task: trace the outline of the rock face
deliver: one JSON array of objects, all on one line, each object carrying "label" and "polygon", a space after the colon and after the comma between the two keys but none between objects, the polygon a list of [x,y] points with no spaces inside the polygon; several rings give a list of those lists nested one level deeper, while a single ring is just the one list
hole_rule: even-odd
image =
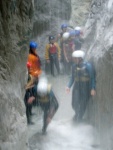
[{"label": "rock face", "polygon": [[66,23],[68,23],[70,18],[71,12],[71,0],[41,0],[43,1],[38,0],[34,0],[35,5],[34,8],[35,9],[33,21],[34,22],[33,29],[33,35],[32,35],[39,44],[39,48],[38,51],[41,57],[44,58],[45,45],[48,43],[48,39],[49,35],[52,35],[57,36],[57,34],[61,32],[61,24]]},{"label": "rock face", "polygon": [[33,7],[32,2],[31,0],[11,0],[9,1],[5,0],[1,0],[0,3],[0,150],[18,150],[22,149],[25,150],[27,149],[26,140],[26,120],[24,102],[23,103],[24,90],[26,67],[26,58],[28,51],[28,45],[31,29],[31,19]]},{"label": "rock face", "polygon": [[70,20],[71,8],[71,0],[51,0],[45,1],[47,0],[39,1],[41,0],[36,0],[34,1],[35,5],[34,22],[33,30],[34,32],[33,31],[34,36],[36,36],[44,33],[46,33],[44,32],[48,30],[48,31],[50,34],[54,34],[57,33],[62,23],[68,22],[69,18]]},{"label": "rock face", "polygon": [[39,43],[39,47],[38,51],[41,57],[43,58],[44,56],[44,52],[45,46],[48,41],[48,37],[49,35],[53,35],[55,36],[59,33],[61,32],[61,24],[66,23],[70,26],[76,27],[74,26],[78,25],[82,26],[85,24],[87,16],[88,16],[89,8],[89,6],[91,2],[91,0],[81,0],[83,1],[75,0],[47,0],[49,1],[44,0],[40,1],[41,0],[34,0],[35,6],[34,4],[35,11],[33,21],[34,22],[33,29],[33,33],[32,37]]},{"label": "rock face", "polygon": [[[24,85],[26,81],[24,77],[26,72],[26,58],[28,51],[29,38],[31,35],[32,28],[31,24],[34,23],[33,27],[33,31],[32,38],[35,38],[39,44],[39,50],[44,52],[44,47],[48,40],[48,35],[52,34],[56,34],[60,32],[60,28],[61,24],[65,22],[68,23],[70,20],[70,25],[74,26],[76,25],[84,25],[86,16],[87,16],[90,0],[41,0],[0,0],[0,67],[0,130],[0,150],[26,150],[27,148],[26,122],[25,109],[23,101],[24,93]],[[83,47],[87,54],[87,58],[94,63],[96,70],[97,94],[93,101],[91,102],[89,112],[91,120],[98,130],[100,142],[102,146],[102,150],[109,150],[113,149],[112,139],[113,137],[113,131],[112,127],[113,123],[113,91],[112,93],[113,86],[113,82],[112,78],[113,74],[113,12],[112,5],[113,7],[113,0],[92,0],[91,4],[90,13],[86,24],[85,41]],[[34,18],[31,20],[33,8],[35,9]],[[33,5],[34,1],[35,5]]]},{"label": "rock face", "polygon": [[96,126],[100,134],[100,143],[102,146],[102,150],[113,149],[113,141],[112,143],[113,137],[113,90],[112,92],[113,86],[113,79],[112,81],[113,73],[113,0],[92,0],[91,7],[91,12],[87,21],[86,26],[85,42],[84,46],[84,50],[86,50],[87,54],[87,58],[91,60],[94,64],[96,69],[97,93],[97,96],[94,98],[93,105],[90,106],[91,109],[90,112],[92,119],[93,122]]},{"label": "rock face", "polygon": [[86,23],[89,12],[89,11],[91,0],[71,0],[71,8],[72,8],[70,21],[70,25],[74,27],[77,26],[84,26],[85,22]]}]

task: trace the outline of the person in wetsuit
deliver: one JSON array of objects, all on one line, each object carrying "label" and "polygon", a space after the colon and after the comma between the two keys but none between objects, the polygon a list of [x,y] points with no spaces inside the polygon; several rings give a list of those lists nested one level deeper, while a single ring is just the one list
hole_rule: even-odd
[{"label": "person in wetsuit", "polygon": [[72,107],[75,112],[75,114],[74,119],[80,121],[78,120],[82,120],[84,114],[89,100],[92,95],[93,97],[96,93],[95,88],[96,84],[95,79],[95,74],[94,69],[90,63],[84,61],[84,57],[85,53],[83,51],[79,50],[72,52],[72,56],[74,60],[74,63],[72,67],[72,72],[71,77],[66,89],[67,91],[68,92],[69,92],[72,85],[73,85],[72,96]]},{"label": "person in wetsuit", "polygon": [[45,77],[41,77],[39,80],[39,82],[37,86],[37,92],[39,105],[40,105],[43,111],[43,124],[42,133],[45,134],[48,126],[53,117],[58,109],[59,106],[58,101],[52,89],[51,84],[50,85]]}]

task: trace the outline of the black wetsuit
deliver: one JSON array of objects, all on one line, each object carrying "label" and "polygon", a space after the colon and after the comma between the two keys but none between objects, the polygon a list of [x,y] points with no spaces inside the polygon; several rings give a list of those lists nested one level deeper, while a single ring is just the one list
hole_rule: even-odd
[{"label": "black wetsuit", "polygon": [[55,96],[53,91],[51,89],[46,96],[42,97],[39,96],[39,104],[44,112],[43,121],[43,126],[42,131],[45,132],[47,128],[48,124],[47,119],[48,121],[48,118],[52,119],[57,110],[59,106],[58,102]]}]

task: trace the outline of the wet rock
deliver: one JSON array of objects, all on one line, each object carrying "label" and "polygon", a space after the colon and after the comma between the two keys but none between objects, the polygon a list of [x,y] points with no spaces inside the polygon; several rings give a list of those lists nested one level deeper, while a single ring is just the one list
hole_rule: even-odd
[{"label": "wet rock", "polygon": [[[113,11],[112,7],[113,5],[113,1],[111,0],[104,1],[98,0],[93,0],[91,6],[91,12],[87,21],[86,26],[85,43],[83,47],[87,54],[87,59],[94,63],[96,70],[97,94],[93,101],[93,105],[90,105],[90,109],[89,111],[91,115],[91,118],[90,118],[93,123],[97,128],[99,132],[100,136],[99,138],[102,145],[102,149],[104,150],[113,148],[112,139],[111,141],[113,134],[112,130],[113,120],[113,91],[112,93],[113,86],[113,82],[112,78],[113,74],[113,25],[112,27],[113,21]],[[92,110],[94,110],[93,115],[92,114]]]},{"label": "wet rock", "polygon": [[0,149],[3,150],[19,150],[21,149],[26,150],[27,148],[26,141],[27,143],[27,139],[26,128],[27,130],[26,122],[25,109],[23,100],[24,92],[24,85],[26,81],[25,79],[26,67],[26,58],[28,51],[28,44],[32,26],[31,25],[31,18],[33,9],[33,5],[31,0],[23,0],[25,1],[17,0],[11,0],[9,1],[5,0],[1,0],[0,3],[0,57],[0,130]]},{"label": "wet rock", "polygon": [[39,43],[39,47],[38,51],[42,59],[43,57],[44,59],[45,46],[48,42],[48,38],[50,34],[51,35],[57,36],[61,31],[61,24],[66,23],[68,24],[69,18],[70,20],[71,10],[71,0],[45,0],[39,1],[41,0],[35,0],[35,5],[34,7],[35,11],[33,21],[33,32],[32,37]]},{"label": "wet rock", "polygon": [[46,1],[46,0],[41,1],[39,0],[35,0],[35,7],[34,20],[33,18],[34,22],[33,33],[35,37],[39,36],[39,35],[44,33],[48,30],[49,30],[49,34],[50,34],[54,33],[53,34],[57,33],[59,28],[60,28],[61,24],[65,22],[68,22],[69,18],[70,20],[71,8],[71,0],[63,0],[65,1],[59,0],[50,0]]},{"label": "wet rock", "polygon": [[80,0],[82,1],[78,0],[71,0],[71,8],[72,8],[70,20],[70,25],[74,27],[79,26],[84,26],[84,24],[85,24],[88,17],[89,12],[90,8],[91,0]]}]

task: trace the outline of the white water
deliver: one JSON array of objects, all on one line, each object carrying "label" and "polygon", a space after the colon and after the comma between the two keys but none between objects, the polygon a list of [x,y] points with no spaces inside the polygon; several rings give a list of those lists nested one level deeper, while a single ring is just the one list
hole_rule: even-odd
[{"label": "white water", "polygon": [[41,131],[42,127],[42,113],[40,109],[35,108],[35,112],[36,114],[33,119],[33,120],[35,123],[35,125],[31,126],[29,126],[29,140],[30,150],[95,150],[93,149],[100,150],[99,147],[99,146],[95,137],[97,137],[95,130],[92,126],[84,122],[78,123],[77,123],[73,121],[73,117],[74,113],[71,107],[71,92],[68,96],[65,92],[65,87],[68,80],[68,77],[66,76],[60,76],[55,78],[51,77],[50,78],[53,85],[53,87],[55,91],[55,93],[59,101],[60,106],[55,116],[49,126],[48,125],[47,133],[46,135],[42,135]]}]

